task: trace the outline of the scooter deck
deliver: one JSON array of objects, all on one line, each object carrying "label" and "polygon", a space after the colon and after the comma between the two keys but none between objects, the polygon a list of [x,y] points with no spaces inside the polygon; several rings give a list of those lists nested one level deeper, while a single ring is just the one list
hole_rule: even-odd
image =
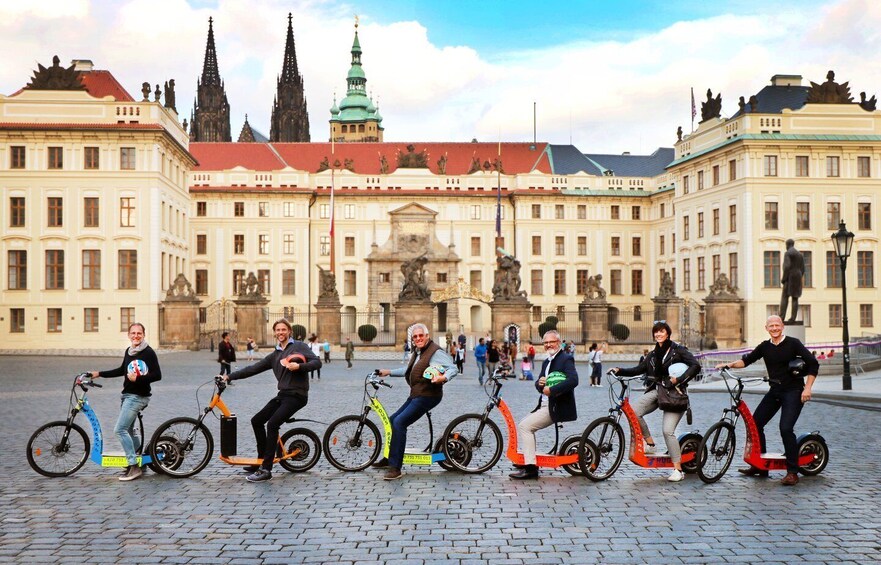
[{"label": "scooter deck", "polygon": [[[127,458],[124,452],[108,452],[101,454],[101,459],[98,463],[103,467],[110,467],[123,468],[128,466]],[[153,462],[152,458],[148,455],[137,455],[138,466],[145,466]]]},{"label": "scooter deck", "polygon": [[[572,465],[578,463],[578,453],[567,455],[536,454],[536,465],[541,468],[558,468],[565,465]],[[516,465],[524,465],[524,458],[523,454],[518,452],[514,457],[509,457],[509,460]]]},{"label": "scooter deck", "polygon": [[446,459],[442,452],[429,453],[424,451],[413,449],[405,450],[403,459],[403,463],[413,465],[422,465],[429,466],[435,463]]},{"label": "scooter deck", "polygon": [[[224,456],[222,455],[218,458],[223,462],[232,465],[238,465],[242,466],[253,465],[261,465],[264,459],[260,458],[251,458],[236,456]],[[286,457],[275,457],[273,461],[276,463],[293,455],[293,454]]]}]

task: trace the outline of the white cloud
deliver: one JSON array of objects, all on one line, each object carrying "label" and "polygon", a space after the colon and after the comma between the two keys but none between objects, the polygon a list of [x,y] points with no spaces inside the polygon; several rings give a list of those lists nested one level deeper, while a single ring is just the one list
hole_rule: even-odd
[{"label": "white cloud", "polygon": [[[862,89],[873,95],[881,84],[881,70],[873,62],[881,44],[881,4],[864,0],[841,0],[809,13],[797,7],[761,14],[744,12],[679,23],[632,39],[591,41],[590,28],[568,43],[534,50],[519,37],[509,51],[494,54],[491,61],[467,45],[441,47],[430,42],[426,22],[404,21],[381,25],[363,13],[359,30],[368,88],[379,100],[388,140],[468,141],[473,137],[483,140],[532,140],[533,100],[538,104],[538,140],[574,144],[589,152],[653,151],[659,145],[672,145],[677,125],[689,131],[691,86],[699,104],[708,88],[723,93],[723,114],[734,114],[738,97],[757,93],[775,73],[799,74],[820,83],[829,68],[836,70],[839,81],[849,81],[856,97]],[[214,16],[219,65],[233,113],[232,134],[236,139],[246,112],[252,125],[267,134],[276,78],[281,69],[288,13],[292,10],[298,59],[305,83],[313,140],[327,140],[329,110],[335,90],[339,101],[344,95],[353,34],[351,6],[331,1],[270,1],[220,0],[213,8],[195,7],[182,0],[130,0],[124,3],[50,2],[32,3],[0,1],[0,50],[5,56],[0,71],[0,92],[12,93],[27,82],[37,62],[48,64],[56,52],[66,64],[71,58],[91,58],[98,68],[110,69],[136,98],[143,80],[155,84],[175,77],[179,112],[188,119],[204,55],[208,16]]]}]

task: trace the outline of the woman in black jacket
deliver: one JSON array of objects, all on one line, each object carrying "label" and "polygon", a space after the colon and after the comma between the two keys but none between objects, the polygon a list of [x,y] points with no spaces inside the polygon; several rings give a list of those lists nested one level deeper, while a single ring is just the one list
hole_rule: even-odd
[{"label": "woman in black jacket", "polygon": [[[648,381],[645,394],[632,406],[638,417],[642,434],[645,439],[645,453],[654,453],[655,444],[645,420],[644,416],[658,409],[658,386],[686,386],[688,381],[700,372],[701,366],[687,348],[671,340],[672,330],[665,320],[655,322],[652,333],[657,343],[653,351],[642,360],[636,367],[611,369],[614,373],[624,376],[646,375]],[[675,470],[667,479],[674,482],[684,479],[681,469],[681,453],[675,430],[685,412],[664,411],[663,422],[663,436]],[[670,377],[668,368],[676,363],[684,363],[688,368],[680,378]]]}]

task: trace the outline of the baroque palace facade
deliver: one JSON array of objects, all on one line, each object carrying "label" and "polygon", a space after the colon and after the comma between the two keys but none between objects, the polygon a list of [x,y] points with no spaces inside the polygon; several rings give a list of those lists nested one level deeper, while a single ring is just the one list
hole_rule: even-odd
[{"label": "baroque palace facade", "polygon": [[[428,251],[427,281],[435,296],[455,296],[437,305],[434,325],[481,335],[489,328],[489,301],[498,244],[520,260],[522,283],[537,319],[552,311],[577,311],[591,276],[600,274],[611,305],[621,310],[643,309],[648,319],[665,271],[672,275],[676,294],[690,303],[700,303],[723,272],[745,305],[744,342],[762,340],[764,317],[779,305],[781,261],[786,238],[793,238],[808,264],[801,304],[808,342],[841,340],[841,283],[829,237],[843,218],[856,237],[848,272],[851,334],[878,333],[873,308],[880,303],[874,280],[881,150],[881,118],[872,101],[851,104],[845,87],[830,80],[808,88],[799,77],[777,75],[730,118],[721,118],[721,101],[708,96],[698,130],[649,155],[584,154],[574,146],[543,143],[402,143],[376,141],[382,117],[366,96],[357,34],[347,95],[348,123],[334,102],[329,122],[331,138],[373,123],[363,142],[204,142],[191,140],[175,109],[173,86],[166,86],[164,104],[146,83],[138,102],[106,71],[94,70],[89,62],[40,69],[28,87],[0,99],[0,193],[2,200],[0,350],[104,348],[124,343],[127,324],[136,319],[158,329],[160,305],[178,273],[187,276],[204,308],[235,298],[252,271],[269,301],[267,314],[311,312],[319,294],[319,268],[331,269],[331,241],[338,289],[344,313],[374,312],[392,309],[403,280],[399,263]],[[496,238],[496,209],[501,204],[501,241]],[[203,131],[223,131],[202,121]],[[465,288],[470,298],[449,291]]]}]

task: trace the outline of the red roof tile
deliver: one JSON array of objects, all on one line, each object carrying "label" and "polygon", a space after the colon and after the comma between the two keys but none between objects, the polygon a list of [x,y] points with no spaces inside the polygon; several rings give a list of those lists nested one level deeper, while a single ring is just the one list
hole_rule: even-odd
[{"label": "red roof tile", "polygon": [[134,98],[128,93],[109,71],[105,70],[93,70],[81,72],[81,79],[90,95],[99,98],[109,95],[119,102],[135,102]]},{"label": "red roof tile", "polygon": [[[351,159],[356,174],[380,174],[381,158],[385,156],[388,166],[388,173],[397,170],[398,153],[408,153],[406,142],[387,143],[340,143],[334,145],[331,160],[331,143],[275,143],[271,144],[237,143],[190,143],[190,150],[201,163],[199,170],[226,170],[239,165],[252,170],[278,170],[288,165],[295,169],[315,173],[325,158],[343,165],[347,159]],[[438,174],[438,162],[442,156],[447,156],[446,175],[463,175],[468,173],[475,158],[479,160],[482,171],[498,157],[499,143],[412,143],[416,154],[426,151],[428,168],[433,174]],[[501,156],[504,174],[519,174],[537,170],[546,173],[551,173],[551,166],[546,151],[547,143],[501,143]],[[278,162],[268,145],[280,155],[284,162]],[[264,152],[265,163],[258,155],[261,147]],[[268,158],[271,154],[275,162]]]},{"label": "red roof tile", "polygon": [[210,143],[201,142],[189,144],[189,151],[201,164],[193,170],[206,171],[216,171],[227,170],[240,166],[250,170],[261,171],[275,171],[285,168],[285,163],[277,157],[268,144],[264,143]]}]

